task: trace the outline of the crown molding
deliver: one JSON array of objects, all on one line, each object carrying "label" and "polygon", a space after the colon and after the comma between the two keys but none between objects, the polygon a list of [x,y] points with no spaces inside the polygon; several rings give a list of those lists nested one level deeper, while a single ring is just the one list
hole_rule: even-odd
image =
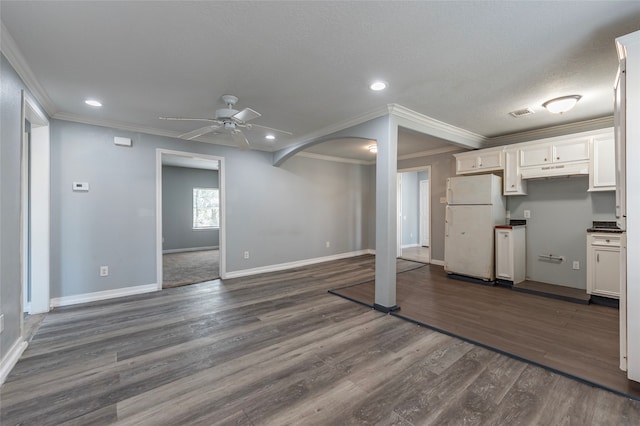
[{"label": "crown molding", "polygon": [[304,144],[332,134],[361,124],[388,114],[388,109],[384,106],[346,120],[330,125],[304,135],[299,138],[291,140],[290,146],[298,145],[302,145]]},{"label": "crown molding", "polygon": [[614,127],[614,116],[607,116],[594,119],[571,123],[550,127],[521,132],[488,138],[483,147],[491,147],[511,144],[566,135]]},{"label": "crown molding", "polygon": [[43,86],[41,85],[29,66],[24,57],[18,48],[15,41],[2,21],[0,21],[0,49],[32,95],[50,117],[54,115],[57,111],[57,107],[50,98]]},{"label": "crown molding", "polygon": [[464,151],[464,149],[458,146],[450,145],[452,146],[439,148],[410,154],[402,155],[398,155],[397,160],[403,160],[415,158],[426,157],[437,155],[445,153],[460,151]]},{"label": "crown molding", "polygon": [[52,118],[54,119],[104,127],[113,128],[121,130],[175,138],[179,138],[180,132],[163,130],[139,126],[133,124],[114,121],[94,119],[83,116],[64,112],[55,114]]},{"label": "crown molding", "polygon": [[294,155],[297,157],[303,157],[320,160],[327,161],[360,165],[371,165],[375,164],[375,161],[371,161],[354,159],[345,158],[319,154],[306,152],[299,152]]},{"label": "crown molding", "polygon": [[435,119],[397,104],[387,104],[388,113],[397,119],[399,126],[440,138],[466,148],[479,148],[486,142],[487,138],[479,134],[471,132]]}]

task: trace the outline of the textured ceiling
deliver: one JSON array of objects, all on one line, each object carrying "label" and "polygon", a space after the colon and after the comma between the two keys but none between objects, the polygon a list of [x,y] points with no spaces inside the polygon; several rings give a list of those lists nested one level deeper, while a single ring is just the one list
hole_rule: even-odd
[{"label": "textured ceiling", "polygon": [[[53,117],[178,135],[205,124],[159,121],[158,116],[184,116],[211,117],[222,104],[220,96],[229,93],[239,97],[238,110],[248,106],[263,114],[253,122],[293,132],[293,136],[267,143],[255,129],[247,134],[257,148],[268,150],[284,147],[324,128],[394,103],[449,124],[487,137],[491,137],[612,115],[612,87],[617,67],[614,38],[640,29],[640,2],[238,2],[61,2],[1,1],[0,18],[46,95],[45,108]],[[552,97],[580,93],[584,98],[568,113],[555,116],[543,110],[541,104]],[[367,90],[368,83],[377,77],[389,81],[389,89],[378,94]],[[82,103],[86,97],[100,98],[105,107],[93,110]],[[537,113],[516,119],[507,113],[529,106]],[[228,144],[230,140],[218,137],[208,140]]]}]

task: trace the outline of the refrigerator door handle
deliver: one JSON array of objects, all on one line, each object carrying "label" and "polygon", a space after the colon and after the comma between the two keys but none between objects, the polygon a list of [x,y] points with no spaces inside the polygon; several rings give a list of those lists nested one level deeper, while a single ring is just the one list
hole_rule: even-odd
[{"label": "refrigerator door handle", "polygon": [[447,208],[446,209],[445,220],[446,228],[445,233],[445,237],[448,237],[449,235],[449,231],[452,221],[452,214],[451,209]]}]

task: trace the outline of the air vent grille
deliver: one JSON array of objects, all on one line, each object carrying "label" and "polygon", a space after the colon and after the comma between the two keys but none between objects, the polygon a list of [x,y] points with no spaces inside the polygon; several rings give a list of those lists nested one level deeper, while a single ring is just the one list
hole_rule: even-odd
[{"label": "air vent grille", "polygon": [[525,109],[521,109],[510,112],[509,115],[513,116],[513,117],[517,118],[528,115],[534,114],[534,112],[532,109],[528,108],[523,108]]}]

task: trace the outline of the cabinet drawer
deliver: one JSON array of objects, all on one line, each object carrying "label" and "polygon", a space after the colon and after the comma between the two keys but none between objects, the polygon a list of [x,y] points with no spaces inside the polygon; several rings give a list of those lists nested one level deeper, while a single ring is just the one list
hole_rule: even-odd
[{"label": "cabinet drawer", "polygon": [[590,234],[590,244],[594,246],[609,247],[620,247],[620,236],[616,234],[596,234],[598,235]]}]

